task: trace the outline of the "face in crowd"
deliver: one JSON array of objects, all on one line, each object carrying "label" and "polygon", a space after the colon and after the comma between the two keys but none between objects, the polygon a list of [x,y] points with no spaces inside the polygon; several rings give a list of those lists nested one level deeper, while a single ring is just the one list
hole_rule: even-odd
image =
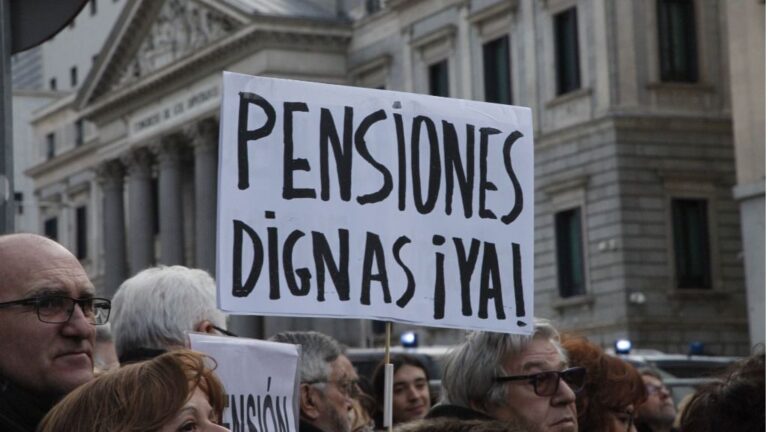
[{"label": "face in crowd", "polygon": [[327,382],[322,382],[311,384],[303,384],[308,387],[302,395],[305,399],[302,403],[302,414],[312,420],[315,426],[324,431],[351,432],[351,418],[353,414],[353,401],[359,390],[357,383],[359,378],[352,364],[345,355],[339,355],[330,365],[330,372]]},{"label": "face in crowd", "polygon": [[38,310],[45,310],[55,302],[70,302],[61,298],[78,299],[88,299],[94,296],[94,287],[77,259],[61,245],[43,237],[27,234],[17,234],[0,237],[0,303],[29,300],[24,302],[0,306],[0,374],[22,387],[37,394],[55,397],[64,395],[93,378],[93,349],[95,338],[95,327],[92,323],[93,316],[83,304],[69,303],[71,313],[67,319],[66,315],[53,317],[39,316]]},{"label": "face in crowd", "polygon": [[[567,383],[556,374],[548,374],[537,378],[505,381],[499,385],[507,385],[507,398],[505,403],[487,408],[488,414],[499,420],[524,422],[530,431],[545,432],[574,432],[578,430],[575,393]],[[512,377],[527,376],[544,372],[559,372],[567,369],[567,364],[559,351],[550,341],[543,338],[535,338],[520,355],[509,356],[503,364],[504,370]]]},{"label": "face in crowd", "polygon": [[637,408],[637,418],[650,425],[669,426],[673,424],[676,416],[676,408],[668,388],[657,378],[651,375],[641,375],[646,388],[648,396],[647,400]]},{"label": "face in crowd", "polygon": [[630,404],[622,410],[614,411],[608,414],[609,419],[608,432],[638,432],[634,424],[635,410],[634,405]]},{"label": "face in crowd", "polygon": [[408,364],[404,364],[394,373],[393,386],[393,397],[392,401],[393,415],[393,423],[401,423],[424,418],[427,414],[431,406],[429,384],[425,372],[422,368]]},{"label": "face in crowd", "polygon": [[217,415],[212,407],[208,397],[199,387],[196,387],[190,398],[171,420],[170,420],[157,432],[186,432],[190,431],[205,432],[223,432],[230,430],[219,425]]}]

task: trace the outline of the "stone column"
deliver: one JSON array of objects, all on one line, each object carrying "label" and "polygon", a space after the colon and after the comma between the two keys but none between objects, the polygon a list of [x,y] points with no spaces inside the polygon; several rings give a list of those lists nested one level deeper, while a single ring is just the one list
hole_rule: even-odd
[{"label": "stone column", "polygon": [[181,180],[181,158],[184,147],[181,141],[181,137],[172,136],[163,139],[159,144],[153,146],[153,151],[157,157],[159,169],[159,200],[160,244],[160,263],[167,265],[184,265],[184,252],[183,219]]},{"label": "stone column", "polygon": [[108,298],[112,297],[119,286],[128,276],[127,269],[125,245],[124,186],[124,166],[117,160],[112,160],[104,163],[97,168],[98,179],[103,195],[103,242],[105,269],[103,295]]},{"label": "stone column", "polygon": [[152,194],[152,154],[145,148],[139,148],[121,158],[127,167],[129,182],[129,221],[128,225],[130,237],[129,256],[130,274],[133,275],[154,264],[154,204]]},{"label": "stone column", "polygon": [[[187,132],[190,136],[194,147],[195,169],[195,226],[196,230],[195,247],[196,266],[215,275],[216,253],[216,224],[218,169],[217,158],[219,125],[217,120],[207,119],[190,128]],[[256,338],[264,338],[264,317],[240,315],[230,315],[228,328],[240,336]]]},{"label": "stone column", "polygon": [[218,139],[218,121],[211,119],[206,119],[187,131],[190,135],[194,147],[195,223],[196,236],[195,241],[195,266],[215,275],[216,251],[216,219],[218,172],[217,161]]}]

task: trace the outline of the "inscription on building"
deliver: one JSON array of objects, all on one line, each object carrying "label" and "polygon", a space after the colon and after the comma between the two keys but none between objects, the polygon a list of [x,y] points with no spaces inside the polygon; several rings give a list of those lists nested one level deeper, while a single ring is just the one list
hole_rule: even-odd
[{"label": "inscription on building", "polygon": [[132,133],[138,133],[143,132],[156,127],[163,123],[193,111],[208,102],[219,97],[219,90],[218,85],[195,92],[184,98],[174,100],[162,105],[146,114],[142,114],[139,118],[132,123]]}]

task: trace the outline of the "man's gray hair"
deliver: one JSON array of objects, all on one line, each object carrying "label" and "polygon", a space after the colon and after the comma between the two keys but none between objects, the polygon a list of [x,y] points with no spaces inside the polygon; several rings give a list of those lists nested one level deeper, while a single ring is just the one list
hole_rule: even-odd
[{"label": "man's gray hair", "polygon": [[300,380],[303,383],[316,382],[321,382],[328,379],[331,372],[331,363],[344,353],[343,347],[333,338],[320,332],[312,331],[287,331],[276,334],[270,338],[271,341],[301,345]]},{"label": "man's gray hair", "polygon": [[443,372],[442,381],[441,403],[471,408],[473,403],[483,407],[503,405],[507,398],[507,386],[496,384],[495,377],[507,375],[511,372],[505,370],[503,365],[508,357],[521,354],[535,338],[549,340],[559,352],[564,361],[567,361],[566,352],[561,348],[559,332],[546,320],[536,320],[534,332],[531,336],[488,332],[471,332],[464,343],[456,348],[448,355]]},{"label": "man's gray hair", "polygon": [[216,326],[224,328],[226,324],[226,315],[216,307],[216,291],[214,279],[206,271],[179,266],[159,266],[146,269],[121,284],[112,301],[111,325],[116,351],[119,357],[129,351],[141,348],[158,349],[164,350],[174,346],[185,346],[187,342],[187,333],[195,330],[195,326],[206,319]]}]

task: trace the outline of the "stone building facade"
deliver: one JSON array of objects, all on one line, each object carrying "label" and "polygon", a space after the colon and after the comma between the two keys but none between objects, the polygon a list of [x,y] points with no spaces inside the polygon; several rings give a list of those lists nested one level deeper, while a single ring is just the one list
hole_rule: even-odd
[{"label": "stone building facade", "polygon": [[[707,352],[722,354],[745,353],[749,345],[738,207],[731,194],[735,178],[726,37],[721,0],[618,2],[610,0],[493,0],[285,1],[235,0],[225,1],[129,0],[96,65],[77,95],[41,113],[34,121],[41,137],[77,118],[93,125],[88,140],[28,169],[41,198],[74,202],[58,218],[78,219],[71,209],[86,208],[92,253],[83,260],[100,289],[109,296],[122,279],[149,265],[181,263],[214,271],[218,112],[221,71],[353,85],[530,106],[533,110],[536,160],[535,315],[551,319],[563,330],[581,333],[607,346],[619,337],[630,337],[639,346],[686,353],[690,342],[702,342]],[[370,343],[381,328],[377,323],[281,318],[235,321],[245,333],[267,336],[281,329],[313,328],[334,334],[350,346]],[[449,343],[460,337],[459,332],[421,328],[422,342]],[[70,247],[77,233],[61,238]]]}]

